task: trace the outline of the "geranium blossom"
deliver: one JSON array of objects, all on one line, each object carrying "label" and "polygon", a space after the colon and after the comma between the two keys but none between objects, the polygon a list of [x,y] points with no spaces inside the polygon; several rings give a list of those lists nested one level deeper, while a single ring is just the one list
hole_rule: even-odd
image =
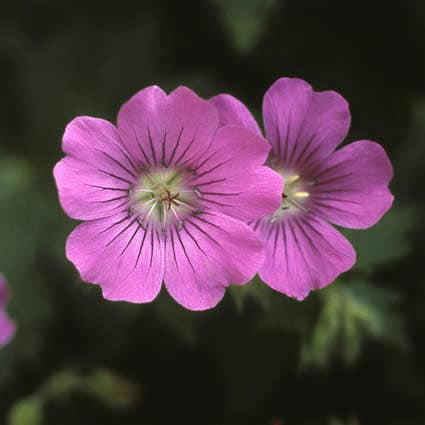
[{"label": "geranium blossom", "polygon": [[[268,163],[284,177],[285,184],[280,207],[267,217],[254,221],[252,225],[266,245],[266,259],[259,273],[261,278],[274,289],[301,300],[312,290],[323,287],[330,283],[341,273],[351,268],[355,262],[355,251],[345,237],[328,223],[350,228],[365,229],[375,224],[390,207],[394,199],[387,186],[393,174],[391,164],[384,150],[379,144],[366,140],[358,141],[336,150],[347,134],[350,124],[350,114],[348,105],[344,98],[334,91],[315,92],[309,84],[299,79],[281,78],[273,84],[265,94],[263,102],[263,117],[266,137],[272,148]],[[210,100],[219,109],[221,125],[236,124],[244,126],[256,134],[261,134],[259,127],[246,107],[231,95],[220,95]]]},{"label": "geranium blossom", "polygon": [[211,308],[219,302],[229,284],[243,285],[256,274],[264,259],[263,245],[252,229],[245,223],[271,213],[279,206],[282,187],[282,177],[263,164],[271,148],[264,139],[244,128],[230,125],[219,128],[217,109],[185,87],[179,87],[169,95],[154,85],[139,92],[123,105],[118,115],[117,126],[99,118],[77,117],[66,127],[62,146],[66,156],[56,165],[54,173],[62,206],[69,216],[83,221],[67,239],[66,256],[78,269],[83,280],[100,285],[106,299],[148,303],[158,295],[163,280],[168,291],[175,300],[187,308],[197,310]]},{"label": "geranium blossom", "polygon": [[6,282],[4,277],[0,272],[0,348],[6,344],[10,341],[14,334],[16,329],[16,325],[9,317],[6,311],[7,304],[9,300],[9,292],[6,286]]}]

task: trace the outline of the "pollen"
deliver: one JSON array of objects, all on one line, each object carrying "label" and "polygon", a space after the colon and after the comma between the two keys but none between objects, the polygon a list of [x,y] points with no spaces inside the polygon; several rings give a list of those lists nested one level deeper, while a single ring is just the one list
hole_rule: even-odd
[{"label": "pollen", "polygon": [[305,198],[309,197],[310,194],[309,193],[304,191],[299,191],[301,192],[296,192],[292,195],[295,197],[300,198]]}]

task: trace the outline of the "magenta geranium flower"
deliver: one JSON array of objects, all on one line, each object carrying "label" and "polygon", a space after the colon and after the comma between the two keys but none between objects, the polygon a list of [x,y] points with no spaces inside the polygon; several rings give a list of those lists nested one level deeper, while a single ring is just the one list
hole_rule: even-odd
[{"label": "magenta geranium flower", "polygon": [[100,285],[105,299],[135,302],[149,302],[157,296],[163,280],[168,291],[175,300],[189,309],[200,310],[214,307],[223,296],[226,286],[244,284],[254,276],[264,260],[263,245],[252,229],[244,223],[269,214],[279,207],[283,178],[263,164],[271,148],[263,138],[241,127],[227,126],[219,128],[217,109],[185,87],[178,88],[168,96],[159,87],[148,87],[138,93],[123,105],[118,115],[117,127],[104,120],[88,117],[78,117],[67,126],[63,139],[63,149],[67,156],[55,166],[54,173],[62,206],[68,215],[76,219],[84,220],[67,239],[66,256],[78,269],[83,280]]},{"label": "magenta geranium flower", "polygon": [[[350,228],[365,229],[376,223],[391,206],[394,199],[387,186],[393,174],[391,164],[384,150],[379,144],[366,140],[358,141],[336,150],[347,134],[350,124],[350,114],[348,105],[344,98],[334,91],[315,92],[309,84],[299,79],[281,78],[273,84],[265,94],[263,102],[263,116],[266,136],[272,148],[269,160],[270,165],[284,177],[285,184],[280,207],[267,217],[253,222],[253,227],[262,238],[266,247],[266,257],[259,276],[271,287],[301,301],[312,290],[323,287],[330,283],[341,273],[351,268],[355,262],[355,252],[346,238],[328,223]],[[246,107],[232,96],[221,94],[210,101],[219,109],[221,125],[236,124],[244,126],[256,134],[261,134],[259,127]]]},{"label": "magenta geranium flower", "polygon": [[9,292],[7,288],[6,283],[4,276],[0,272],[0,347],[2,347],[8,343],[12,338],[15,332],[16,328],[15,324],[9,317],[6,311],[7,304],[9,300]]}]

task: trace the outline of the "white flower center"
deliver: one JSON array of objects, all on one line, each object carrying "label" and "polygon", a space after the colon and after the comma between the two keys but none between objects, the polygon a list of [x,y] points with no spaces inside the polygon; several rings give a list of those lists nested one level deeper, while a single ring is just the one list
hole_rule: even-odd
[{"label": "white flower center", "polygon": [[188,173],[184,170],[174,170],[166,168],[158,168],[154,169],[143,169],[139,181],[130,191],[130,214],[136,215],[138,221],[141,226],[146,228],[148,224],[153,223],[164,231],[171,225],[181,226],[186,216],[200,211],[196,201],[197,197],[196,187],[189,189],[187,182],[189,179]]},{"label": "white flower center", "polygon": [[281,217],[289,213],[307,213],[308,209],[308,204],[310,193],[307,188],[312,185],[306,182],[296,173],[286,173],[283,171],[278,169],[277,171],[283,176],[284,182],[284,190],[282,194],[282,201],[279,209],[275,211],[271,217],[270,221],[273,222],[277,220]]}]

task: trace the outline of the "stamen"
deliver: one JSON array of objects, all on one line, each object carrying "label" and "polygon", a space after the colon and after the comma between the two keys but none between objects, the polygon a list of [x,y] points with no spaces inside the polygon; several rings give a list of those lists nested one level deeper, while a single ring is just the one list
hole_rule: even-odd
[{"label": "stamen", "polygon": [[162,230],[165,231],[166,224],[166,220],[167,216],[166,207],[164,202],[162,202]]},{"label": "stamen", "polygon": [[151,183],[155,185],[156,183],[154,179],[146,169],[141,170],[143,171],[143,172],[150,181]]},{"label": "stamen", "polygon": [[181,171],[177,170],[148,168],[149,169],[142,169],[139,183],[132,188],[129,192],[131,203],[131,213],[137,216],[139,223],[148,225],[151,220],[155,222],[160,232],[166,233],[168,226],[181,227],[185,216],[190,213],[195,214],[197,209],[196,200],[203,195],[199,189],[186,186],[187,169]]},{"label": "stamen", "polygon": [[308,211],[308,209],[302,205],[302,204],[297,201],[293,199],[289,199],[288,197],[288,202],[295,206],[296,207],[302,210],[303,212],[307,213]]},{"label": "stamen", "polygon": [[285,184],[292,184],[296,182],[300,179],[300,176],[298,175],[293,175],[285,179]]},{"label": "stamen", "polygon": [[154,193],[154,191],[149,189],[134,189],[133,188],[132,193]]},{"label": "stamen", "polygon": [[202,198],[203,196],[200,190],[195,186],[193,187],[193,191],[198,198]]},{"label": "stamen", "polygon": [[156,199],[153,199],[155,202],[145,217],[143,217],[143,220],[145,220],[149,218],[156,206],[157,206],[158,202]]},{"label": "stamen", "polygon": [[177,206],[182,205],[192,211],[194,211],[198,209],[196,208],[195,208],[185,202],[184,203],[181,199],[177,199],[176,202],[177,202]]},{"label": "stamen", "polygon": [[141,226],[143,230],[146,230],[147,228],[139,216],[136,220],[140,226]]},{"label": "stamen", "polygon": [[173,205],[171,205],[171,210],[178,221],[180,221],[181,220],[175,209]]},{"label": "stamen", "polygon": [[298,198],[305,198],[309,197],[309,192],[301,191],[299,192],[297,192],[292,195],[293,196],[294,196]]},{"label": "stamen", "polygon": [[157,201],[157,199],[155,198],[153,198],[147,201],[142,203],[141,206],[145,206],[155,201]]}]

